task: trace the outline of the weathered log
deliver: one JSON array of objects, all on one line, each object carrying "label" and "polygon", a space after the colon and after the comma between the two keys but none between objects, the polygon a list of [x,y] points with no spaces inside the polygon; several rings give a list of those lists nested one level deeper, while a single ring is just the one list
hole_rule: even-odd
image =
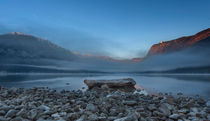
[{"label": "weathered log", "polygon": [[118,88],[129,87],[133,87],[133,89],[136,83],[132,78],[122,78],[124,79],[120,79],[104,80],[84,80],[84,82],[88,87],[90,89],[94,87],[100,87],[104,85],[106,85],[110,88]]}]

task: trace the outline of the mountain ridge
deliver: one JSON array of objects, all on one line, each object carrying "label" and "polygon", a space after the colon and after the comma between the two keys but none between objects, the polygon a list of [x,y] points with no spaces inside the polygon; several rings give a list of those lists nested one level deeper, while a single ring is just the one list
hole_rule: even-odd
[{"label": "mountain ridge", "polygon": [[10,57],[29,58],[43,58],[56,59],[73,60],[76,56],[72,52],[57,45],[53,43],[48,40],[42,39],[31,35],[27,35],[19,32],[11,32],[11,33],[0,35],[0,56],[5,57]]},{"label": "mountain ridge", "polygon": [[139,62],[140,59],[118,59],[112,58],[108,56],[99,56],[88,54],[80,54],[61,47],[53,43],[48,40],[39,38],[32,35],[25,34],[20,32],[11,32],[9,33],[0,35],[0,56],[12,57],[27,58],[41,58],[50,59],[65,60],[69,61],[77,59],[78,60],[96,60],[101,61],[99,60],[113,62],[127,63],[131,62],[134,63]]},{"label": "mountain ridge", "polygon": [[[122,59],[118,59],[112,58],[108,56],[100,56],[88,54],[82,54],[76,53],[61,47],[53,43],[48,40],[39,38],[32,35],[29,35],[18,32],[13,32],[6,34],[0,35],[0,55],[3,59],[3,56],[8,58],[15,57],[24,58],[22,59],[29,58],[38,58],[62,60],[72,61],[73,60],[84,63],[88,64],[98,62],[102,62],[99,64],[103,64],[105,63],[109,64],[113,63],[117,64],[118,63],[140,63],[144,61],[150,60],[154,60],[155,62],[154,58],[147,58],[156,55],[165,54],[169,53],[178,52],[182,50],[189,50],[189,54],[190,52],[192,55],[196,49],[200,51],[200,53],[201,53],[204,46],[208,48],[208,44],[210,37],[210,28],[207,29],[202,31],[197,33],[197,34],[190,36],[186,36],[175,39],[174,40],[161,42],[153,45],[146,56],[142,58]],[[194,48],[193,51],[189,49]]]},{"label": "mountain ridge", "polygon": [[200,41],[209,37],[210,35],[210,28],[209,28],[204,30],[200,32],[199,32],[194,35],[190,36],[186,36],[178,38],[173,40],[167,41],[162,41],[159,43],[152,45],[152,46],[149,51],[147,55],[148,58],[148,56],[164,54],[174,52],[180,51],[186,48],[188,48],[194,45]]}]

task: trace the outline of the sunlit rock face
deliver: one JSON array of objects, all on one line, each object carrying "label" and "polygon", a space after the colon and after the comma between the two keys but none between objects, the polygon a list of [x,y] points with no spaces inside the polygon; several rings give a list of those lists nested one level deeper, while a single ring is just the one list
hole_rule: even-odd
[{"label": "sunlit rock face", "polygon": [[176,52],[192,46],[203,40],[208,39],[206,38],[210,37],[210,28],[207,29],[196,34],[192,36],[182,37],[174,40],[168,41],[163,41],[157,44],[154,44],[150,49],[147,56],[158,55],[167,53]]}]

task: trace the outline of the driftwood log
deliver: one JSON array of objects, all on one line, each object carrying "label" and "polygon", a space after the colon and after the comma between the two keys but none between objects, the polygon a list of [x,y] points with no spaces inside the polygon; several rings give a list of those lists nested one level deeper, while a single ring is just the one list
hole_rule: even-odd
[{"label": "driftwood log", "polygon": [[136,83],[132,78],[122,78],[124,79],[120,79],[104,80],[84,80],[84,83],[89,87],[87,88],[92,89],[94,87],[99,87],[108,86],[108,88],[129,88],[127,87],[132,88],[136,88],[134,87]]}]

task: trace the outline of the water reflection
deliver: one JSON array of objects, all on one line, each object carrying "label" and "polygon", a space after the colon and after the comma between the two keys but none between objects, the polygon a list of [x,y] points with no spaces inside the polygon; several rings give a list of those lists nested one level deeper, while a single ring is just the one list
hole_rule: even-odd
[{"label": "water reflection", "polygon": [[82,87],[86,87],[84,83],[83,82],[84,79],[108,79],[127,78],[129,77],[134,79],[137,83],[137,84],[146,89],[155,92],[171,92],[175,94],[176,93],[181,92],[185,94],[186,95],[194,95],[198,94],[204,97],[210,97],[210,75],[151,75],[129,74],[86,74],[83,73],[79,74],[39,74],[33,75],[35,74],[27,75],[29,74],[11,75],[1,75],[0,78],[0,85],[6,87],[21,87],[25,88],[36,87],[45,87],[54,88],[58,90],[64,89],[69,90],[83,89],[82,88]]}]

